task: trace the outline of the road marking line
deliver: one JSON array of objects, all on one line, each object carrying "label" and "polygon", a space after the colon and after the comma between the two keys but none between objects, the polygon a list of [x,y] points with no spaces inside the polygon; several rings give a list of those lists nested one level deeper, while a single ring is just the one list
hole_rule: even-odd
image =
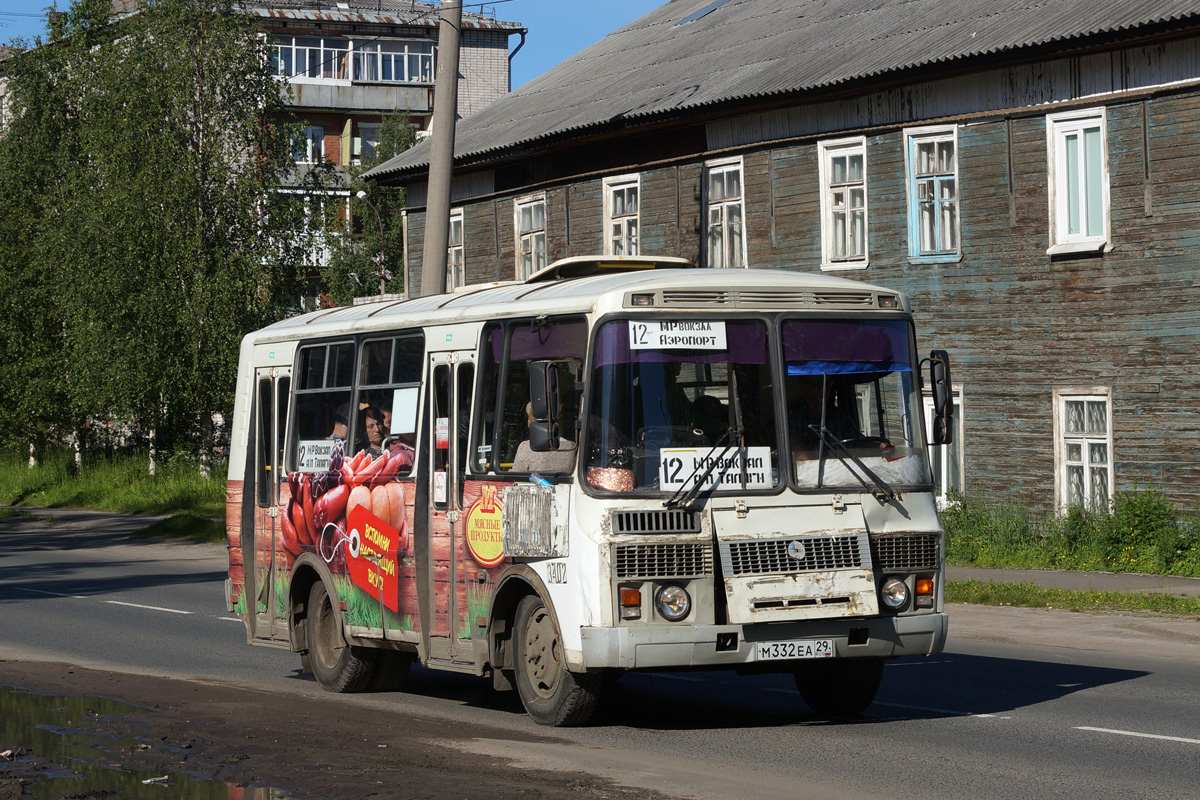
[{"label": "road marking line", "polygon": [[1146,733],[1104,728],[1083,726],[1078,726],[1074,729],[1085,731],[1107,733],[1133,737],[1154,739],[1200,745],[1200,739],[1196,739],[1164,735]]},{"label": "road marking line", "polygon": [[903,709],[945,714],[965,717],[986,718],[1011,719],[1011,716],[1005,716],[988,713],[979,713],[967,712],[938,708],[874,701],[874,705]]},{"label": "road marking line", "polygon": [[10,587],[18,591],[21,591],[40,594],[77,599],[89,599],[85,596],[82,596],[55,592],[51,591],[22,587]]},{"label": "road marking line", "polygon": [[220,616],[215,617],[220,620],[231,621],[240,623],[244,621],[240,617]]},{"label": "road marking line", "polygon": [[160,607],[119,601],[111,600],[103,601],[103,602],[117,605],[165,612],[186,615],[194,613],[189,611]]}]

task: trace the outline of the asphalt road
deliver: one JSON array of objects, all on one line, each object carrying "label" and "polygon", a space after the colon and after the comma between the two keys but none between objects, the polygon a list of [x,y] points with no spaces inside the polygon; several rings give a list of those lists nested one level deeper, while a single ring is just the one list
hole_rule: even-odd
[{"label": "asphalt road", "polygon": [[[695,798],[874,798],[900,796],[931,798],[1200,798],[1200,622],[1126,617],[1101,617],[1042,610],[953,606],[949,649],[937,657],[889,662],[877,701],[859,721],[826,724],[809,715],[788,677],[740,677],[728,672],[629,675],[613,688],[597,724],[580,730],[549,730],[532,724],[512,696],[493,693],[487,680],[417,670],[406,693],[339,698],[349,714],[363,705],[427,719],[482,724],[495,732],[457,744],[467,751],[510,758],[524,767],[587,771],[629,785]],[[0,521],[0,658],[65,661],[95,668],[221,682],[298,696],[321,694],[290,652],[246,646],[244,628],[223,609],[224,547],[150,542],[127,538],[146,521],[58,510]]]}]

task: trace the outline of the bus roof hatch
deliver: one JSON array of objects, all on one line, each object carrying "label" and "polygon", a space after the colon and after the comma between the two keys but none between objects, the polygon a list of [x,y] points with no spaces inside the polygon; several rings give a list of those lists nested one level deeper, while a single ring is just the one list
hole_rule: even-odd
[{"label": "bus roof hatch", "polygon": [[614,271],[691,268],[693,265],[685,259],[677,257],[625,256],[575,256],[559,260],[530,276],[524,283],[537,283],[571,279],[595,275]]}]

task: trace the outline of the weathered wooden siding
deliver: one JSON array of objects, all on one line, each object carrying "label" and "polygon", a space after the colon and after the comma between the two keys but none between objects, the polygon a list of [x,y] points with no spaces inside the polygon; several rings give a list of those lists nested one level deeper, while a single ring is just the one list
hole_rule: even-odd
[{"label": "weathered wooden siding", "polygon": [[[838,276],[894,286],[914,298],[922,349],[945,346],[954,357],[954,378],[964,389],[965,488],[969,493],[1015,499],[1046,510],[1054,504],[1054,392],[1055,387],[1111,386],[1116,489],[1154,484],[1187,510],[1200,509],[1200,313],[1196,303],[1200,256],[1200,92],[1187,88],[1149,98],[1114,102],[1107,106],[1112,248],[1104,254],[1064,258],[1049,257],[1048,163],[1045,109],[961,125],[958,131],[961,260],[945,264],[909,259],[904,138],[900,126],[867,136],[870,263],[867,269],[839,271]],[[749,265],[819,272],[821,247],[817,138],[775,146],[759,145],[743,154]],[[703,153],[690,160],[641,172],[641,252],[680,255],[699,264],[703,254]],[[604,234],[602,181],[594,177],[546,190],[549,259],[602,251]],[[514,195],[466,204],[468,275],[472,281],[513,277],[512,202]],[[410,215],[410,265],[419,279],[419,245],[423,214]]]}]

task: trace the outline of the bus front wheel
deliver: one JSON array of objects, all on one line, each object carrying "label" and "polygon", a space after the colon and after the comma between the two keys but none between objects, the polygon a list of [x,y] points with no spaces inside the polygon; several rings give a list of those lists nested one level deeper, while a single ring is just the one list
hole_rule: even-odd
[{"label": "bus front wheel", "polygon": [[552,615],[542,599],[534,594],[521,599],[516,610],[514,627],[515,651],[514,677],[518,693],[527,712],[539,724],[563,727],[583,725],[590,719],[598,704],[602,680],[599,674],[572,673],[566,667],[559,633]]},{"label": "bus front wheel", "polygon": [[361,692],[371,684],[378,651],[351,646],[344,639],[340,622],[340,617],[323,582],[318,580],[311,589],[307,609],[307,635],[308,659],[317,682],[326,690],[340,693]]},{"label": "bus front wheel", "polygon": [[873,702],[881,681],[884,664],[882,658],[874,657],[832,658],[804,662],[795,670],[795,681],[800,694],[811,710],[821,716],[835,718],[855,716],[863,711]]}]

